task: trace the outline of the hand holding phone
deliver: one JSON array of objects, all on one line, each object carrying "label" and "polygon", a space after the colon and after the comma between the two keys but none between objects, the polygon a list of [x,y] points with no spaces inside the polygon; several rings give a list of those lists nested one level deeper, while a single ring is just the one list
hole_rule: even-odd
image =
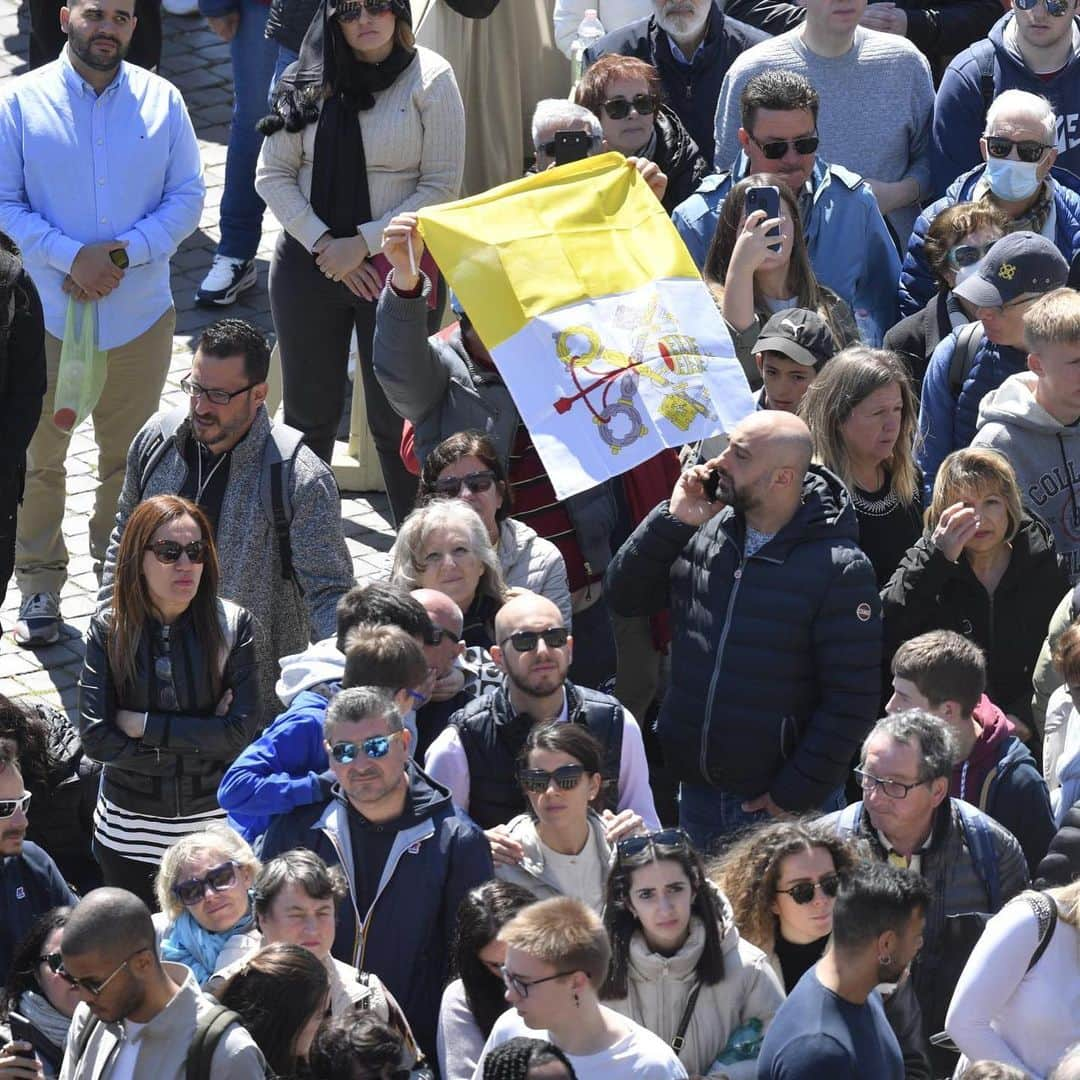
[{"label": "hand holding phone", "polygon": [[555,132],[553,139],[554,145],[554,158],[556,166],[562,165],[587,158],[592,144],[592,137],[589,132],[578,130],[561,130]]},{"label": "hand holding phone", "polygon": [[703,465],[695,465],[683,472],[676,483],[669,505],[670,514],[682,523],[698,527],[714,517],[725,508],[725,504],[717,498],[719,477],[712,461]]},{"label": "hand holding phone", "polygon": [[[765,215],[764,220],[776,219],[780,217],[780,195],[778,186],[752,186],[746,191],[745,206],[745,213],[747,218],[756,211],[761,210]],[[773,226],[766,234],[766,238],[777,241],[768,245],[773,251],[780,251],[782,246],[779,226]]]}]

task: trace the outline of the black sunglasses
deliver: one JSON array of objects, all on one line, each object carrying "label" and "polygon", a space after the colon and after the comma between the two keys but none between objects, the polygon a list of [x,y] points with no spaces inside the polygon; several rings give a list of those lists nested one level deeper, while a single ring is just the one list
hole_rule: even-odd
[{"label": "black sunglasses", "polygon": [[491,470],[484,470],[468,474],[462,477],[450,477],[437,480],[434,485],[434,491],[439,495],[445,497],[457,497],[463,485],[473,494],[480,494],[490,490],[495,481],[495,473]]},{"label": "black sunglasses", "polygon": [[57,953],[51,954],[45,959],[53,973],[57,975],[74,988],[96,997],[100,995],[111,981],[123,970],[127,967],[131,960],[141,952],[148,951],[149,947],[144,946],[131,953],[112,973],[102,980],[71,976],[63,965],[61,954]]},{"label": "black sunglasses", "polygon": [[573,790],[580,781],[585,771],[584,766],[576,764],[562,766],[552,771],[548,771],[540,769],[519,769],[518,778],[521,785],[527,792],[538,794],[545,792],[553,781],[560,790]]},{"label": "black sunglasses", "polygon": [[209,543],[203,540],[193,541],[184,545],[172,540],[160,539],[146,546],[145,550],[152,552],[159,562],[166,565],[174,564],[179,560],[182,554],[186,554],[193,564],[200,564],[205,560],[209,547]]},{"label": "black sunglasses", "polygon": [[202,878],[192,878],[174,885],[171,891],[184,906],[191,907],[199,903],[205,896],[207,891],[222,892],[234,886],[237,880],[237,864],[230,860],[210,869]]},{"label": "black sunglasses", "polygon": [[391,10],[393,5],[389,0],[354,0],[347,5],[339,8],[334,15],[338,22],[346,23],[358,20],[364,8],[370,16],[381,15]]},{"label": "black sunglasses", "polygon": [[625,119],[632,109],[642,116],[652,115],[656,110],[659,103],[655,96],[647,94],[639,94],[630,99],[618,97],[603,102],[602,107],[610,119],[617,120]]},{"label": "black sunglasses", "polygon": [[840,877],[834,873],[825,875],[816,882],[808,881],[799,882],[787,889],[776,889],[777,893],[789,895],[795,903],[801,906],[810,903],[814,898],[816,891],[819,887],[826,897],[833,898],[837,895],[840,885]]},{"label": "black sunglasses", "polygon": [[754,136],[750,135],[750,139],[759,147],[768,160],[779,160],[787,153],[789,146],[793,146],[796,153],[802,155],[816,154],[820,141],[817,135],[804,136],[791,140],[771,140],[763,143],[757,140]]},{"label": "black sunglasses", "polygon": [[444,637],[449,637],[455,644],[461,641],[460,635],[449,629],[436,626],[433,626],[431,630],[425,632],[423,636],[425,645],[432,646],[436,646],[440,645]]},{"label": "black sunglasses", "polygon": [[657,831],[636,835],[619,841],[617,845],[617,858],[621,860],[638,856],[650,848],[661,848],[673,851],[688,851],[691,844],[686,833],[680,828],[666,828]]},{"label": "black sunglasses", "polygon": [[1025,140],[1017,141],[1000,136],[992,136],[985,136],[988,154],[997,159],[1005,159],[1009,157],[1011,150],[1015,147],[1020,161],[1027,163],[1037,163],[1052,146],[1033,140]]},{"label": "black sunglasses", "polygon": [[569,631],[564,628],[552,628],[542,631],[521,631],[511,634],[500,643],[502,648],[509,642],[517,652],[523,653],[535,650],[541,638],[548,648],[562,648],[568,643]]}]

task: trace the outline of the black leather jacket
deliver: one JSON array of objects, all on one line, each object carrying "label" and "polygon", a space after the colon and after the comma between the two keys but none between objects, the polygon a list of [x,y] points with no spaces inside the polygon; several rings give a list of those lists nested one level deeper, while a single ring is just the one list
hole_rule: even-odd
[{"label": "black leather jacket", "polygon": [[[162,708],[162,686],[155,672],[155,661],[162,653],[160,623],[148,622],[139,644],[134,686],[118,701],[106,651],[110,612],[95,614],[89,628],[79,696],[79,727],[85,753],[104,764],[103,794],[120,808],[166,819],[217,810],[217,788],[226,769],[258,732],[257,674],[252,617],[245,609],[219,599],[219,614],[229,647],[222,683],[234,694],[226,716],[218,716],[210,673],[218,658],[209,658],[187,612],[171,625],[168,648],[177,703],[175,710]],[[147,714],[146,728],[141,738],[130,738],[117,727],[114,716],[119,708]]]}]

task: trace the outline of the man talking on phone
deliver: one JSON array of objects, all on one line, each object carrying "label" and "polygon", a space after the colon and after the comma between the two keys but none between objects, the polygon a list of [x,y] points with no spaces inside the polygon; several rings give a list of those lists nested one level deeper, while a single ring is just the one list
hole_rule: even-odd
[{"label": "man talking on phone", "polygon": [[826,468],[811,464],[811,438],[805,423],[793,414],[760,410],[735,425],[723,454],[682,474],[669,501],[656,506],[619,550],[605,574],[605,594],[612,609],[623,616],[649,615],[670,606],[672,620],[671,679],[656,726],[668,769],[680,780],[679,823],[703,852],[754,821],[842,806],[842,788],[852,757],[876,718],[880,691],[881,627],[880,606],[872,564],[859,547],[855,513],[843,482]]}]

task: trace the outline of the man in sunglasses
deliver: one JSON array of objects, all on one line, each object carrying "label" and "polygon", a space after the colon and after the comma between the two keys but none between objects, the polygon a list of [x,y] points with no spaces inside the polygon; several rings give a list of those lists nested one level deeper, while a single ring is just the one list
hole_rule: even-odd
[{"label": "man in sunglasses", "polygon": [[455,804],[486,830],[495,859],[514,864],[522,858],[524,849],[501,828],[528,805],[517,781],[516,759],[534,722],[556,719],[585,725],[604,748],[601,796],[610,841],[637,831],[643,825],[652,830],[659,825],[650,785],[642,735],[636,720],[614,697],[573,684],[567,678],[574,645],[558,607],[545,597],[523,590],[499,610],[494,623],[498,645],[492,647],[492,658],[503,673],[503,683],[453,716],[426,754],[425,766],[431,777],[449,788]]},{"label": "man in sunglasses", "polygon": [[74,904],[76,899],[53,860],[42,848],[26,840],[30,802],[21,771],[14,759],[0,759],[0,912],[0,980],[6,981],[14,948],[25,936],[36,918],[54,907]]},{"label": "man in sunglasses", "polygon": [[[912,967],[913,984],[923,1017],[926,1038],[942,1030],[950,997],[982,924],[978,920],[976,933],[967,932],[974,913],[993,914],[1028,885],[1027,864],[1015,837],[985,813],[948,794],[956,754],[955,740],[944,720],[915,708],[880,719],[864,742],[856,777],[863,790],[863,800],[827,817],[824,822],[842,836],[854,836],[866,843],[874,859],[918,872],[929,885],[931,898],[926,920],[925,945]],[[956,1057],[931,1046],[935,1076],[949,1075]]]},{"label": "man in sunglasses", "polygon": [[343,689],[330,704],[324,723],[324,743],[331,771],[322,799],[275,819],[266,835],[261,856],[265,860],[298,846],[312,850],[330,865],[340,865],[349,883],[350,902],[338,904],[334,957],[379,975],[400,1004],[428,1058],[435,1058],[435,1030],[458,905],[468,890],[492,877],[493,869],[488,845],[481,830],[453,805],[448,791],[425,775],[410,758],[410,736],[388,692],[374,687]]},{"label": "man in sunglasses", "polygon": [[747,81],[740,98],[739,152],[733,161],[717,162],[722,170],[705,178],[694,194],[675,208],[672,218],[699,268],[703,267],[723,203],[732,186],[750,174],[770,174],[790,188],[798,201],[807,249],[816,278],[839,295],[854,312],[864,312],[863,321],[877,328],[876,339],[865,343],[879,345],[881,335],[897,321],[896,286],[901,266],[897,249],[871,189],[853,172],[825,161],[818,153],[817,121],[820,105],[820,96],[803,74],[779,69],[761,72]]}]

